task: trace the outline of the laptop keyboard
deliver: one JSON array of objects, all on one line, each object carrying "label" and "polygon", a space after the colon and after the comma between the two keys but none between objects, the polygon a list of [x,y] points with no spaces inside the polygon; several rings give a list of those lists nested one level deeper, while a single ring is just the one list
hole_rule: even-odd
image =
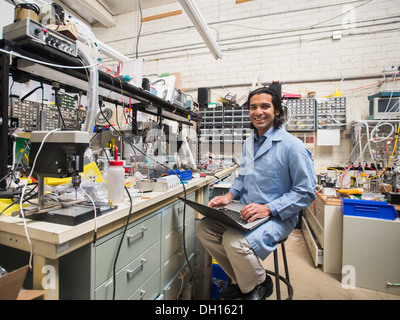
[{"label": "laptop keyboard", "polygon": [[247,224],[247,221],[243,219],[242,218],[240,214],[240,213],[237,212],[226,208],[221,207],[223,208],[215,208],[231,218],[233,220],[242,225]]}]

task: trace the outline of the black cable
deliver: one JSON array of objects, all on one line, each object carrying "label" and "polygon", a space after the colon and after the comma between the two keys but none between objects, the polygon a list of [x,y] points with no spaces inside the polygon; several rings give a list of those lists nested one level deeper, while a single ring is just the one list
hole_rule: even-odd
[{"label": "black cable", "polygon": [[142,1],[138,0],[139,14],[140,14],[139,23],[139,28],[136,40],[136,59],[138,59],[138,50],[139,40],[141,32],[142,24],[142,15],[141,2]]},{"label": "black cable", "polygon": [[[27,97],[28,97],[36,91],[36,90],[41,89],[43,90],[44,88],[43,89],[43,85],[41,82],[41,85],[35,88],[29,92],[20,99],[22,103]],[[42,94],[43,96],[43,93]]]},{"label": "black cable", "polygon": [[115,300],[116,286],[116,266],[120,251],[126,232],[132,213],[132,199],[128,190],[126,186],[124,186],[125,190],[127,193],[129,197],[130,201],[130,210],[124,228],[119,244],[117,250],[116,256],[114,260],[113,271],[113,298],[111,299]]},{"label": "black cable", "polygon": [[[17,5],[16,4],[16,8],[20,7],[21,8],[34,11],[38,16],[40,13],[40,9],[38,5],[34,3],[21,3]],[[13,0],[12,2],[15,4],[15,3]]]},{"label": "black cable", "polygon": [[[115,104],[115,108],[116,120],[117,125],[119,129],[120,132],[121,130],[121,128],[119,124],[118,117],[118,106],[119,105]],[[122,110],[123,114],[125,112],[123,107]]]},{"label": "black cable", "polygon": [[[25,196],[22,202],[30,202],[27,200],[29,200],[37,196],[37,192],[32,195],[29,197],[28,197],[36,188],[38,184],[39,183],[31,183],[27,185],[37,184],[36,185],[36,187],[35,187],[28,192]],[[17,200],[12,200],[14,201],[0,212],[0,216],[9,208],[13,205],[14,205],[20,202],[20,199],[15,199]],[[22,187],[24,186],[19,186]]]},{"label": "black cable", "polygon": [[107,159],[108,163],[110,163],[110,160],[106,151],[102,144],[100,135],[98,135],[99,143],[101,148],[105,155]]},{"label": "black cable", "polygon": [[9,172],[0,179],[0,183],[1,182],[5,179],[13,174],[11,171]]},{"label": "black cable", "polygon": [[58,89],[54,89],[55,95],[55,103],[58,110],[59,115],[63,125],[63,128],[66,129],[66,127],[63,116],[62,115],[61,109],[58,103]]}]

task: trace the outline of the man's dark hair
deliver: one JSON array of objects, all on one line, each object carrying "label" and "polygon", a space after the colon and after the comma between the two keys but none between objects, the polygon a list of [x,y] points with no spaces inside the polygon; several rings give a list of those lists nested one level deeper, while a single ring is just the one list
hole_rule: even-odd
[{"label": "man's dark hair", "polygon": [[[267,94],[271,95],[274,108],[274,111],[279,111],[279,115],[274,117],[274,129],[277,129],[283,125],[284,121],[284,112],[282,104],[281,98],[276,91],[268,87],[262,87],[254,90],[249,94],[248,99],[246,104],[249,109],[250,103],[250,101],[253,96],[259,94]],[[254,128],[254,127],[251,123],[251,128],[255,129]]]}]

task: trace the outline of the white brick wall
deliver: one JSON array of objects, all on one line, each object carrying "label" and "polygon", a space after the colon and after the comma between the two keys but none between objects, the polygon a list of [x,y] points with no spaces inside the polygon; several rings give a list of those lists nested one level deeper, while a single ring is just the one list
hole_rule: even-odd
[{"label": "white brick wall", "polygon": [[[145,75],[161,74],[167,72],[181,72],[183,87],[196,99],[198,87],[212,87],[213,102],[230,91],[239,95],[247,94],[255,77],[259,74],[264,83],[276,80],[284,82],[326,79],[337,79],[381,74],[383,69],[399,63],[400,53],[400,31],[386,31],[399,27],[400,23],[382,24],[386,22],[400,21],[400,17],[384,20],[359,23],[366,27],[349,29],[342,27],[341,23],[347,20],[345,16],[332,18],[341,14],[345,5],[356,7],[354,16],[356,22],[388,16],[400,16],[399,0],[372,1],[363,5],[362,1],[324,1],[312,0],[302,1],[284,0],[278,1],[256,0],[237,5],[234,0],[198,0],[197,4],[223,51],[223,60],[216,61],[204,46],[202,40],[195,29],[190,27],[191,23],[184,12],[181,15],[143,23],[138,53],[152,51],[151,55],[144,56],[143,70]],[[123,15],[118,18],[119,27],[109,29],[95,28],[94,31],[98,38],[126,55],[132,55],[135,47],[135,36],[137,32],[137,13]],[[348,99],[347,107],[348,121],[364,118],[368,116],[368,103],[367,96],[379,92],[378,86],[370,86],[380,79],[368,79],[353,81],[343,81],[339,88]],[[315,156],[316,166],[345,161],[350,151],[350,142],[343,136],[341,147],[317,147]],[[303,93],[307,91],[316,91],[318,96],[330,95],[334,92],[339,81],[289,84],[283,84],[283,92]],[[180,9],[179,2],[142,11],[144,17]],[[193,50],[173,49],[186,44],[200,44],[201,49]],[[342,32],[342,39],[332,41],[332,33],[335,29]],[[158,54],[165,48],[171,48],[172,53]],[[297,30],[314,24],[315,29]],[[263,15],[267,16],[251,19],[242,18]],[[167,32],[151,35],[145,35],[156,31]],[[369,86],[361,90],[351,90],[363,86]],[[320,28],[321,25],[333,25],[329,28]],[[240,85],[236,87],[223,88],[227,85]],[[115,41],[130,36],[129,40]],[[282,32],[291,28],[293,32]]]}]

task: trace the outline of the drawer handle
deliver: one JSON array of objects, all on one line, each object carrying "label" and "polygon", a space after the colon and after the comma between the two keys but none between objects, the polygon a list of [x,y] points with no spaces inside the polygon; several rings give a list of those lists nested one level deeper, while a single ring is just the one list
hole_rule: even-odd
[{"label": "drawer handle", "polygon": [[180,279],[184,279],[184,278],[189,271],[189,269],[187,268],[185,268],[185,272],[183,275],[180,271],[179,274]]},{"label": "drawer handle", "polygon": [[143,258],[142,257],[141,262],[135,269],[131,270],[127,270],[127,275],[130,276],[134,275],[137,272],[142,269],[144,265],[147,261],[148,260]]},{"label": "drawer handle", "polygon": [[184,228],[182,228],[178,231],[182,233],[185,229],[185,232],[188,228],[189,226],[190,225],[186,224],[185,223]]},{"label": "drawer handle", "polygon": [[145,290],[141,290],[140,293],[140,295],[138,299],[136,300],[143,300],[143,299],[147,292]]},{"label": "drawer handle", "polygon": [[141,231],[140,230],[137,234],[133,235],[128,235],[127,237],[129,242],[130,239],[131,240],[132,240],[140,236],[143,236],[144,232],[149,229],[147,227],[143,227],[142,226]]}]

